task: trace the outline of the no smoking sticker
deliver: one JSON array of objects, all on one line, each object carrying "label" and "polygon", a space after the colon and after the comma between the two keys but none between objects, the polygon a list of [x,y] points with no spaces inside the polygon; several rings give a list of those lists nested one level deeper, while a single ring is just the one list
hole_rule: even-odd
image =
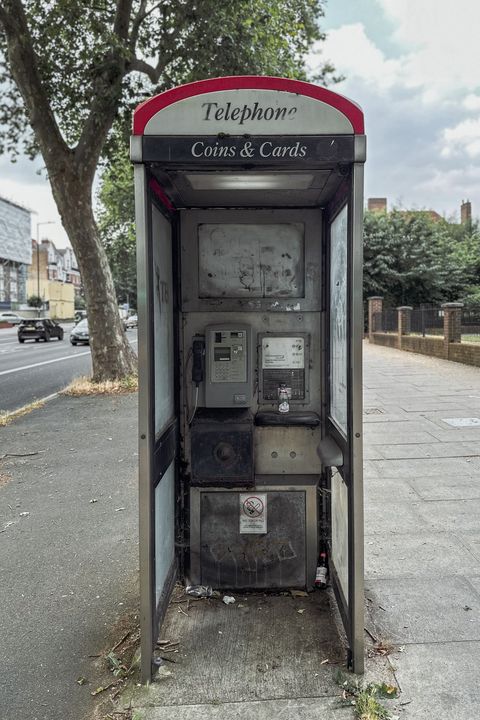
[{"label": "no smoking sticker", "polygon": [[267,494],[240,494],[240,534],[263,534],[267,532]]}]

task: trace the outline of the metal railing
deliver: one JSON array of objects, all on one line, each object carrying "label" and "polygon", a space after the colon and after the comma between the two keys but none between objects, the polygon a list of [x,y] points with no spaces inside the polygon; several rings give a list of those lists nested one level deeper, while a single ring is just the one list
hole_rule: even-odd
[{"label": "metal railing", "polygon": [[410,316],[410,333],[424,336],[429,335],[442,336],[444,332],[444,310],[437,307],[421,307],[411,311]]},{"label": "metal railing", "polygon": [[381,312],[373,314],[372,320],[373,324],[373,332],[394,333],[398,332],[398,313],[396,309],[386,309]]},{"label": "metal railing", "polygon": [[461,325],[461,331],[462,339],[466,342],[480,342],[480,306],[471,306],[467,308],[462,308]]}]

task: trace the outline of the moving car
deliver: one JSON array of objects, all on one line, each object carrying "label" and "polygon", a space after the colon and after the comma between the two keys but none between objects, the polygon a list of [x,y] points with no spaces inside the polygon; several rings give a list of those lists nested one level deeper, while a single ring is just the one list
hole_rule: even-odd
[{"label": "moving car", "polygon": [[0,323],[7,322],[13,325],[18,325],[22,322],[23,318],[17,314],[9,311],[0,312]]},{"label": "moving car", "polygon": [[89,344],[89,332],[88,323],[87,319],[83,319],[73,328],[70,334],[70,341],[72,345],[76,345],[79,343],[84,343]]},{"label": "moving car", "polygon": [[64,329],[56,322],[47,318],[33,318],[31,319],[22,319],[17,332],[19,342],[23,343],[27,340],[31,339],[37,342],[41,340],[48,342],[55,337],[62,341],[64,337]]}]

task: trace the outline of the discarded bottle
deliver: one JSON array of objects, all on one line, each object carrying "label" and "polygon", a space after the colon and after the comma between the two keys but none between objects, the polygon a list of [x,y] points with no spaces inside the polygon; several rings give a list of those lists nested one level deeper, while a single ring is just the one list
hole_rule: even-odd
[{"label": "discarded bottle", "polygon": [[278,409],[280,413],[288,413],[290,409],[289,400],[289,393],[286,385],[283,383],[279,385],[277,392],[278,394]]},{"label": "discarded bottle", "polygon": [[188,585],[185,590],[186,594],[196,597],[201,598],[207,597],[211,597],[215,594],[211,586],[197,585]]},{"label": "discarded bottle", "polygon": [[320,552],[319,558],[318,565],[316,569],[316,575],[314,584],[316,588],[322,589],[327,586],[327,574],[328,570],[327,565],[327,557],[326,552]]}]

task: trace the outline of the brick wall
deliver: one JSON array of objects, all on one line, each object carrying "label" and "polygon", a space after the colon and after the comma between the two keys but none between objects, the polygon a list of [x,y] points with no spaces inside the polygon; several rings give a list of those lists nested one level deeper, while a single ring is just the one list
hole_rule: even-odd
[{"label": "brick wall", "polygon": [[[402,350],[426,355],[461,363],[480,367],[480,343],[449,343],[448,348],[448,358],[446,355],[446,350],[443,337],[426,337],[411,335],[402,335]],[[398,334],[389,333],[373,333],[373,343],[379,345],[398,349]]]},{"label": "brick wall", "polygon": [[402,337],[402,350],[423,354],[440,358],[445,358],[444,340],[442,336],[437,338],[410,335]]},{"label": "brick wall", "polygon": [[475,366],[480,367],[480,344],[472,343],[451,343],[449,346],[449,360]]},{"label": "brick wall", "polygon": [[372,337],[373,339],[373,343],[376,344],[394,348],[398,348],[398,338],[397,334],[389,333],[373,333]]}]

